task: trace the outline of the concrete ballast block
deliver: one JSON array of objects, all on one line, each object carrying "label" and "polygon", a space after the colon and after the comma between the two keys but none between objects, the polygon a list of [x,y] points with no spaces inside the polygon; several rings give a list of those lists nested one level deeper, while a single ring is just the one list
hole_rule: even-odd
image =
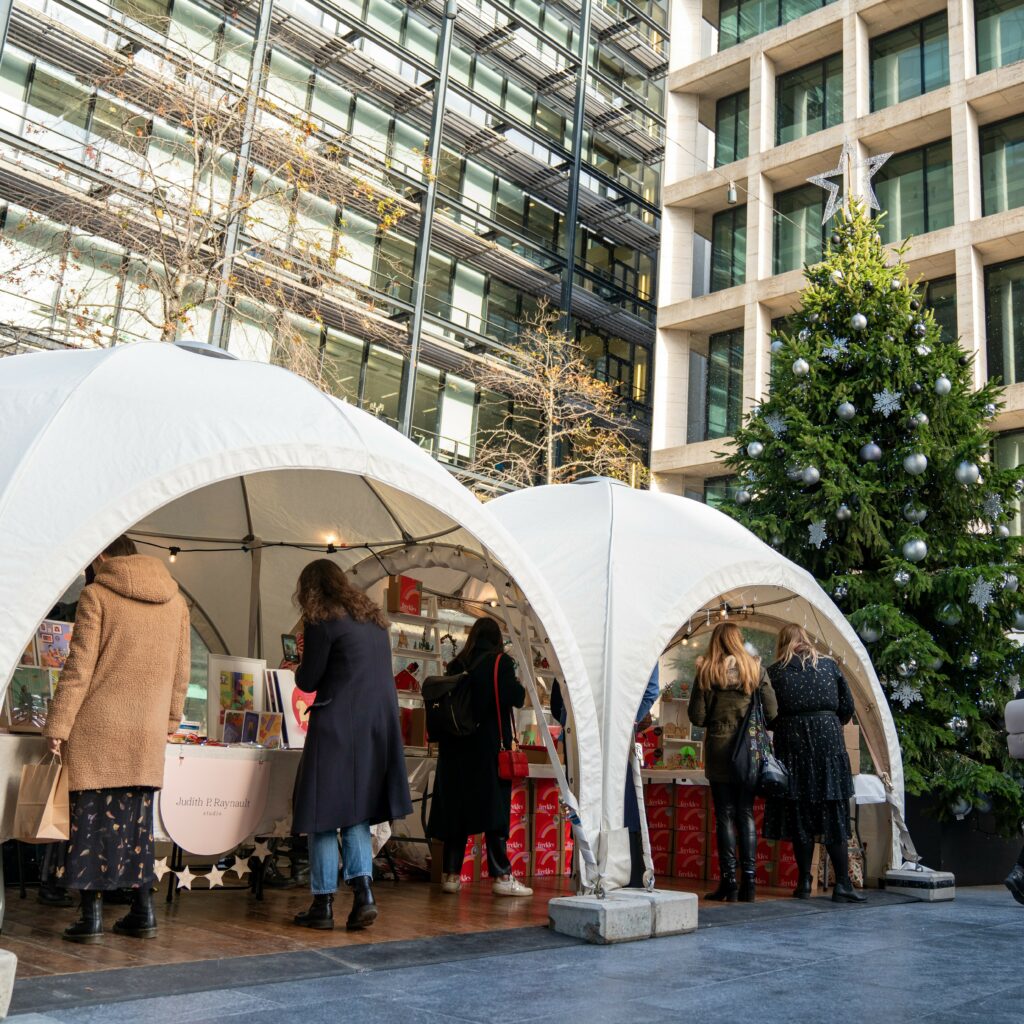
[{"label": "concrete ballast block", "polygon": [[652,913],[652,936],[657,937],[682,934],[695,931],[698,925],[698,897],[694,893],[659,890],[648,891],[640,890],[630,890],[631,894],[635,893],[650,902]]},{"label": "concrete ballast block", "polygon": [[588,895],[555,898],[549,901],[549,926],[556,932],[597,944],[609,944],[649,938],[653,935],[653,909],[650,901],[632,893],[626,895],[614,892],[601,899],[596,896]]},{"label": "concrete ballast block", "polygon": [[885,878],[885,887],[887,891],[916,898],[927,902],[950,901],[956,898],[955,877],[952,873],[905,865],[901,868],[887,871]]},{"label": "concrete ballast block", "polygon": [[6,1018],[12,996],[17,964],[17,957],[13,952],[0,948],[0,1018]]}]

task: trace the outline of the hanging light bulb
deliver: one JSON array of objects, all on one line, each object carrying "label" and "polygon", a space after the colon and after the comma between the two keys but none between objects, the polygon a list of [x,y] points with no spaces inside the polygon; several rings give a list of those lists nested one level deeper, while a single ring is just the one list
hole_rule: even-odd
[{"label": "hanging light bulb", "polygon": [[728,619],[728,606],[724,601],[721,605],[719,612],[719,618],[723,620]]},{"label": "hanging light bulb", "polygon": [[738,201],[738,196],[735,182],[730,181],[727,191],[727,203],[730,205],[736,205]]},{"label": "hanging light bulb", "polygon": [[689,645],[689,635],[685,633],[680,644],[685,647]]},{"label": "hanging light bulb", "polygon": [[179,554],[181,549],[175,546],[171,546],[169,549],[168,561],[172,564],[176,562],[177,555]]}]

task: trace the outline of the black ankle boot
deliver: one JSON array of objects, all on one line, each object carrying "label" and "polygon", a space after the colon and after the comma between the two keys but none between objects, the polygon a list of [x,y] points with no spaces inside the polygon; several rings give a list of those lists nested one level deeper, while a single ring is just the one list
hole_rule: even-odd
[{"label": "black ankle boot", "polygon": [[738,895],[739,902],[746,902],[750,903],[755,902],[756,896],[756,876],[754,871],[748,871],[744,870],[742,874]]},{"label": "black ankle boot", "polygon": [[314,929],[329,930],[334,928],[333,910],[334,894],[314,894],[312,904],[308,910],[295,915],[293,922],[297,925]]},{"label": "black ankle boot", "polygon": [[367,876],[359,876],[347,882],[353,891],[353,903],[351,911],[347,919],[346,928],[351,931],[364,929],[373,924],[379,914],[372,891],[371,878]]},{"label": "black ankle boot", "polygon": [[1004,884],[1018,903],[1024,905],[1024,868],[1019,864],[1013,866],[1013,868],[1005,880]]},{"label": "black ankle boot", "polygon": [[811,897],[812,885],[812,876],[808,873],[800,875],[797,885],[792,892],[793,898],[800,899],[808,899]]},{"label": "black ankle boot", "polygon": [[118,934],[142,939],[155,937],[157,930],[157,924],[152,897],[152,891],[148,886],[133,892],[130,912],[117,921],[112,930]]},{"label": "black ankle boot", "polygon": [[63,938],[68,941],[84,944],[97,943],[102,935],[102,894],[97,891],[81,891],[80,896],[80,919],[63,932]]},{"label": "black ankle boot", "polygon": [[861,903],[866,902],[866,897],[857,890],[853,885],[848,876],[846,879],[837,879],[832,895],[833,902],[842,902]]},{"label": "black ankle boot", "polygon": [[739,888],[734,874],[723,872],[718,886],[714,891],[705,894],[704,898],[709,901],[734,902],[738,901]]}]

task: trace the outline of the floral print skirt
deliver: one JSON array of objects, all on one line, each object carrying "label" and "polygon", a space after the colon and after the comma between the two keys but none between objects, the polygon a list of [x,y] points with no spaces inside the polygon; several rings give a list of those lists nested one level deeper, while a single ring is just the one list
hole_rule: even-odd
[{"label": "floral print skirt", "polygon": [[154,879],[154,789],[143,787],[75,791],[70,794],[70,839],[63,884],[75,891],[105,891],[121,889],[137,889],[153,885]]}]

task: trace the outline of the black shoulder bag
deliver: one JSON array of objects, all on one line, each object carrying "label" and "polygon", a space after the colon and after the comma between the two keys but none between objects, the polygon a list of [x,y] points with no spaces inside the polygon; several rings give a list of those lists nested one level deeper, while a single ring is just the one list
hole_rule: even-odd
[{"label": "black shoulder bag", "polygon": [[425,678],[421,688],[425,709],[426,729],[430,738],[435,741],[443,737],[461,737],[473,734],[479,725],[474,713],[470,677],[472,671],[484,659],[478,658],[468,670],[448,675],[436,675]]},{"label": "black shoulder bag", "polygon": [[750,705],[736,737],[732,758],[733,773],[737,782],[745,788],[765,797],[784,797],[789,791],[789,774],[784,765],[775,757],[766,724],[760,694],[760,686],[752,694]]}]

